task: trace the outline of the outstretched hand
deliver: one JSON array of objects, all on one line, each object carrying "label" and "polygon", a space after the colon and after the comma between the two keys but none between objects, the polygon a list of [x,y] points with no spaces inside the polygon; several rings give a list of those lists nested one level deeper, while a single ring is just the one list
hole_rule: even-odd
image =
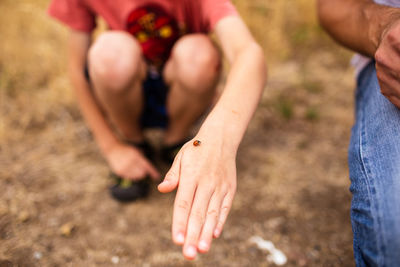
[{"label": "outstretched hand", "polygon": [[381,39],[379,46],[375,54],[376,65],[377,75],[381,89],[382,94],[388,98],[394,105],[400,108],[400,37],[400,20],[397,20],[388,25],[388,26],[383,33]]},{"label": "outstretched hand", "polygon": [[172,191],[178,187],[174,205],[172,229],[172,237],[175,244],[183,246],[183,255],[188,259],[194,259],[198,252],[203,253],[209,251],[213,237],[218,238],[221,233],[231,207],[236,189],[236,151],[227,151],[228,149],[221,144],[204,141],[198,146],[193,145],[195,139],[185,144],[177,155],[172,166],[166,175],[164,180],[158,187],[159,191],[163,193],[167,193]]}]

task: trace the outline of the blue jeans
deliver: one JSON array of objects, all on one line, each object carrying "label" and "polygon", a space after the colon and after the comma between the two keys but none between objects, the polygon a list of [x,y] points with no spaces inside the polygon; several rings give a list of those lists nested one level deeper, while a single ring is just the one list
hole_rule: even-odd
[{"label": "blue jeans", "polygon": [[380,87],[377,80],[374,62],[371,62],[361,73],[358,80],[358,86],[356,94],[356,120],[352,130],[352,135],[349,148],[349,165],[351,184],[350,190],[353,195],[351,207],[351,218],[354,237],[354,255],[357,266],[400,266],[400,111],[380,93]]}]

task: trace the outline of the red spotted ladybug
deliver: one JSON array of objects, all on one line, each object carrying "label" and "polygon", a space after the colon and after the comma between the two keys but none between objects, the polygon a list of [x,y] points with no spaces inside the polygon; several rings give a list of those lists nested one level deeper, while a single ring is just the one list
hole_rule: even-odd
[{"label": "red spotted ladybug", "polygon": [[199,140],[195,140],[193,143],[194,146],[200,146],[201,145],[201,141]]}]

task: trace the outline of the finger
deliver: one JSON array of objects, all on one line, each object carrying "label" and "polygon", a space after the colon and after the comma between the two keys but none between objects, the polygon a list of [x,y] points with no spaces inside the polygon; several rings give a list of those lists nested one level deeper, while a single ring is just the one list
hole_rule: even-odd
[{"label": "finger", "polygon": [[387,68],[392,69],[391,67],[392,63],[392,60],[398,58],[398,56],[395,50],[394,50],[390,47],[386,45],[382,45],[384,46],[379,47],[374,56],[375,60],[377,65],[384,66]]},{"label": "finger", "polygon": [[178,185],[180,174],[181,157],[181,153],[178,153],[170,169],[165,176],[163,182],[158,185],[158,190],[163,193],[167,193],[173,191]]},{"label": "finger", "polygon": [[223,199],[222,196],[218,196],[214,191],[214,193],[211,198],[206,216],[206,220],[201,233],[197,247],[198,247],[199,252],[204,253],[206,253],[210,249],[213,236],[214,229],[215,229],[217,224],[222,203]]},{"label": "finger", "polygon": [[233,199],[233,194],[229,193],[225,196],[225,197],[222,203],[222,205],[219,216],[218,222],[213,234],[215,238],[218,238],[220,236],[227,218],[232,205]]},{"label": "finger", "polygon": [[140,168],[133,170],[128,178],[130,180],[137,181],[142,180],[146,175],[146,173],[143,168],[144,167],[140,167]]},{"label": "finger", "polygon": [[385,80],[389,79],[390,80],[394,80],[398,83],[400,79],[400,70],[397,70],[377,63],[376,65],[377,75],[379,79]]},{"label": "finger", "polygon": [[400,98],[399,98],[395,96],[391,96],[387,98],[390,99],[388,100],[398,108],[400,108]]},{"label": "finger", "polygon": [[186,182],[184,178],[182,177],[178,188],[175,200],[173,214],[172,229],[172,233],[173,241],[178,245],[183,245],[185,240],[186,230],[189,214],[191,209],[196,189],[196,185],[190,181]]},{"label": "finger", "polygon": [[391,97],[399,97],[400,95],[400,91],[395,87],[399,84],[398,82],[393,80],[394,79],[388,79],[382,75],[381,74],[379,79],[380,90],[383,95],[388,98]]},{"label": "finger", "polygon": [[386,70],[384,68],[380,68],[378,69],[377,70],[377,76],[382,94],[388,98],[393,97],[391,96],[398,98],[400,97],[400,92],[399,88],[400,82],[399,84],[400,79],[396,79],[396,77],[395,77]]},{"label": "finger", "polygon": [[213,191],[203,187],[199,186],[196,191],[191,211],[190,212],[185,239],[185,243],[183,249],[183,254],[186,258],[191,260],[195,258],[197,254],[197,247],[199,240],[200,235],[204,224],[209,204]]},{"label": "finger", "polygon": [[116,172],[116,174],[124,179],[126,179],[136,181],[144,178],[146,174],[146,173],[143,166],[140,164],[138,164],[131,168],[126,169],[128,170]]},{"label": "finger", "polygon": [[147,174],[154,180],[159,180],[160,178],[160,173],[158,171],[149,161],[145,160],[144,160],[142,164]]}]

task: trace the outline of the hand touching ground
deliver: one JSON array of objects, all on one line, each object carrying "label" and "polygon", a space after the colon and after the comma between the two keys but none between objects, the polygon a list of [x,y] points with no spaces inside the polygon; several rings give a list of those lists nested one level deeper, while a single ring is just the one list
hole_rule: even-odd
[{"label": "hand touching ground", "polygon": [[133,147],[129,145],[118,143],[111,148],[106,154],[105,156],[113,172],[117,175],[124,178],[132,180],[139,180],[144,178],[148,175],[155,180],[159,178],[160,175],[153,165],[148,161],[138,149]]}]

